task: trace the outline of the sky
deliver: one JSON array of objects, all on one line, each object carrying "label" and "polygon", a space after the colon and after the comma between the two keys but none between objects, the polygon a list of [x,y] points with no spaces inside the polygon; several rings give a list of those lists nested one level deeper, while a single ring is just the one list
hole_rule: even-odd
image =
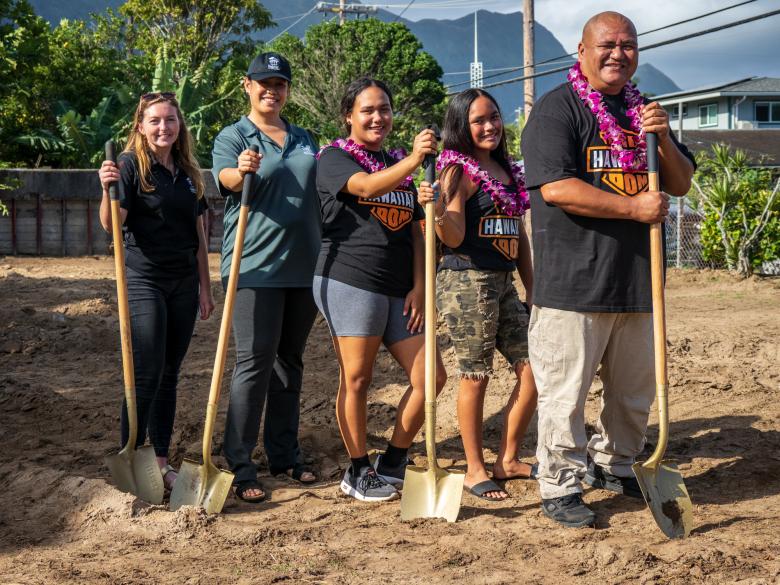
[{"label": "sky", "polygon": [[[651,63],[666,74],[682,88],[687,89],[755,76],[780,77],[780,14],[766,19],[641,53],[639,61]],[[534,0],[535,20],[553,33],[567,51],[575,51],[583,23],[595,13],[613,7],[633,20],[639,33],[739,3],[743,0],[627,0],[609,5],[597,0]],[[426,18],[455,19],[480,9],[506,13],[522,10],[523,0],[413,0],[402,17],[414,21]],[[779,9],[780,0],[755,0],[742,6],[683,25],[640,37],[640,45],[658,42]],[[391,12],[399,13],[410,3],[406,0],[385,0],[386,4],[378,4]]]}]

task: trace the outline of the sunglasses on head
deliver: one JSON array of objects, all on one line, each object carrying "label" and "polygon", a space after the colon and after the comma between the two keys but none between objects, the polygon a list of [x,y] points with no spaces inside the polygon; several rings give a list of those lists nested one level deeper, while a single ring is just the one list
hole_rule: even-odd
[{"label": "sunglasses on head", "polygon": [[175,99],[175,93],[171,92],[152,92],[141,95],[141,101],[149,101],[157,99],[166,99],[168,100]]}]

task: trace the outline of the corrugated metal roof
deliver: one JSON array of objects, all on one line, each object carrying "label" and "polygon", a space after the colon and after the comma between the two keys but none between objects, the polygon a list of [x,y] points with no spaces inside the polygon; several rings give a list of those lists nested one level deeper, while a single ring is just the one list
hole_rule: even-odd
[{"label": "corrugated metal roof", "polygon": [[710,149],[713,144],[724,143],[736,149],[742,149],[748,154],[751,164],[758,166],[780,166],[780,130],[770,129],[760,129],[756,130],[683,130],[683,142],[691,151],[696,152]]}]

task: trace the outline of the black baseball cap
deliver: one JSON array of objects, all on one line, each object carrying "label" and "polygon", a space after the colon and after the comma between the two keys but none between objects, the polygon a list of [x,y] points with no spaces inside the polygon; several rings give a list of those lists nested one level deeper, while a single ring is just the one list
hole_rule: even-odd
[{"label": "black baseball cap", "polygon": [[260,80],[275,77],[281,78],[291,82],[292,75],[290,66],[288,61],[278,53],[272,52],[267,52],[260,54],[254,58],[249,67],[246,75],[249,79],[256,80]]}]

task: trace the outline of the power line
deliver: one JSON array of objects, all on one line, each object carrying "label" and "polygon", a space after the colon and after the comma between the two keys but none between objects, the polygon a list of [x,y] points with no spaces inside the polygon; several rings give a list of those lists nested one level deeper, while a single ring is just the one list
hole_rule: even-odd
[{"label": "power line", "polygon": [[415,0],[410,0],[408,4],[406,6],[396,17],[393,22],[397,22],[410,7],[414,4]]},{"label": "power line", "polygon": [[[747,0],[716,10],[698,15],[690,18],[665,25],[661,27],[637,34],[638,37],[657,32],[671,28],[710,16],[742,6],[757,1],[755,0]],[[535,67],[540,65],[552,63],[567,58],[576,56],[577,52],[573,52],[544,60],[534,64]],[[488,79],[500,76],[510,72],[524,70],[524,66],[509,67],[505,72],[486,76],[484,79]],[[464,81],[451,84],[444,88],[449,89],[463,85],[467,85],[469,81]]]},{"label": "power line", "polygon": [[[763,14],[693,33],[665,41],[660,42],[639,48],[640,52],[680,42],[701,36],[760,20],[780,14],[780,9]],[[526,76],[522,76],[485,85],[484,88],[489,88],[518,82],[526,79],[539,77],[569,70],[569,65]],[[455,95],[456,91],[446,95]]]},{"label": "power line", "polygon": [[299,18],[286,28],[282,31],[269,40],[268,43],[269,44],[275,40],[280,36],[288,31],[309,15],[313,13],[317,9],[318,3],[314,3],[316,4],[307,12],[302,14]]}]

